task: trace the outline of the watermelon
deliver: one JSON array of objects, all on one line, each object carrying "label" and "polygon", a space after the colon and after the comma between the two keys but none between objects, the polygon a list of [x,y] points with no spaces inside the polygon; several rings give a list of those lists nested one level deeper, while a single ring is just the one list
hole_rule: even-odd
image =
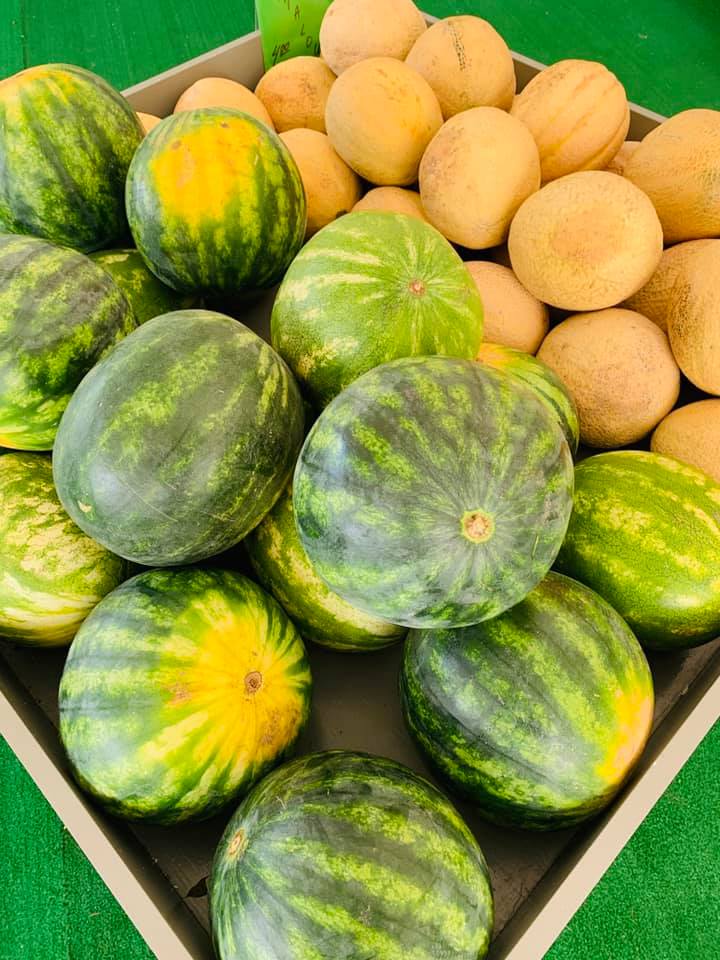
[{"label": "watermelon", "polygon": [[305,638],[329,648],[345,651],[373,651],[387,646],[402,638],[407,633],[405,629],[368,615],[352,607],[331,591],[315,572],[300,541],[295,522],[291,488],[288,488],[272,509],[244,542],[251,564],[260,582],[281,604]]},{"label": "watermelon", "polygon": [[63,418],[55,446],[54,471],[58,495],[69,514],[86,533],[119,555],[149,566],[177,565],[213,556],[240,541],[270,509],[288,481],[303,439],[303,409],[299,391],[289,371],[271,347],[241,323],[208,310],[169,312],[142,325],[89,373],[75,394]]},{"label": "watermelon", "polygon": [[181,112],[163,120],[147,135],[132,161],[126,187],[127,212],[135,244],[155,276],[177,291],[195,294],[236,294],[242,290],[274,286],[303,243],[306,221],[306,200],[301,177],[291,154],[277,135],[258,119],[233,109],[208,108]]},{"label": "watermelon", "polygon": [[557,420],[531,390],[506,375],[470,360],[429,357],[397,359],[363,375],[326,407],[306,439],[294,477],[294,505],[301,541],[316,572],[342,599],[375,616],[409,627],[461,626],[493,617],[523,599],[548,571],[560,547],[572,508],[573,460]]},{"label": "watermelon", "polygon": [[379,365],[399,357],[438,354],[470,359],[476,356],[482,338],[483,320],[482,304],[475,285],[458,254],[434,227],[416,218],[389,212],[355,212],[334,221],[311,239],[291,265],[279,289],[271,318],[271,340],[296,376],[303,390],[318,408],[325,405],[360,375]]},{"label": "watermelon", "polygon": [[593,588],[616,608],[646,648],[666,650],[691,648],[720,636],[720,485],[704,473],[673,458],[642,451],[615,451],[590,457],[577,466],[575,502],[566,540],[557,561],[557,568]]},{"label": "watermelon", "polygon": [[477,356],[477,360],[516,378],[534,391],[537,397],[545,403],[558,420],[573,454],[577,453],[580,433],[578,412],[572,397],[563,383],[551,368],[534,356],[519,350],[502,345],[484,342]]},{"label": "watermelon", "polygon": [[57,646],[69,643],[82,622],[98,602],[128,576],[127,564],[84,535],[63,510],[54,490],[50,458],[38,453],[7,453],[0,458],[0,635],[20,643],[37,646]]},{"label": "watermelon", "polygon": [[125,296],[105,271],[78,252],[55,246],[39,238],[6,235],[0,237],[0,447],[27,450],[48,450],[52,448],[61,416],[78,384],[109,348],[135,328],[135,317]]},{"label": "watermelon", "polygon": [[200,306],[200,298],[185,294],[179,294],[158,280],[147,267],[141,255],[134,249],[117,249],[97,252],[91,255],[92,259],[106,270],[125,294],[131,305],[138,324],[142,324],[155,317],[168,312]]},{"label": "watermelon", "polygon": [[400,682],[403,710],[408,728],[434,770],[490,820],[525,828],[550,829],[571,826],[593,815],[610,802],[628,776],[640,756],[650,732],[654,701],[652,678],[642,649],[626,623],[604,600],[588,588],[559,574],[550,573],[523,601],[494,620],[459,629],[411,631],[406,642]]},{"label": "watermelon", "polygon": [[78,783],[114,815],[166,824],[210,816],[243,791],[290,752],[309,715],[311,676],[301,638],[278,604],[253,582],[236,573],[216,569],[148,570],[123,584],[104,599],[80,628],[70,650],[60,685],[60,734]]},{"label": "watermelon", "polygon": [[0,83],[0,230],[33,235],[86,252],[113,245],[127,234],[124,202],[125,179],[131,159],[144,134],[136,115],[122,95],[97,75],[78,67],[60,63],[27,68]]},{"label": "watermelon", "polygon": [[336,750],[304,756],[274,771],[248,794],[229,823],[215,855],[210,882],[211,919],[216,952],[221,960],[468,960],[486,956],[493,924],[493,902],[487,867],[478,844],[452,804],[431,784],[396,762],[359,753]]}]

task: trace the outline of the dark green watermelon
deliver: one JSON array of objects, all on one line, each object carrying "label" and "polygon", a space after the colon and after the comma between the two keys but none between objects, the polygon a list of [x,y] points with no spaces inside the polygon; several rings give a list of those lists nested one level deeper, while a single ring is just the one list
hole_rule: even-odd
[{"label": "dark green watermelon", "polygon": [[76,392],[60,425],[54,456],[55,481],[62,504],[81,529],[119,555],[146,565],[178,565],[212,556],[240,541],[267,513],[287,483],[303,439],[303,409],[299,391],[289,371],[270,346],[242,324],[220,314],[199,310],[169,313],[145,323],[90,372]]},{"label": "dark green watermelon", "polygon": [[408,769],[393,761],[342,750],[304,756],[274,771],[247,796],[228,825],[214,858],[210,889],[213,935],[219,960],[405,960],[481,960],[487,952],[493,925],[493,902],[487,867],[477,842],[453,806],[438,790]]},{"label": "dark green watermelon", "polygon": [[201,305],[200,299],[194,295],[181,294],[162,283],[148,268],[139,252],[134,249],[116,249],[99,251],[91,255],[92,259],[106,270],[125,294],[133,309],[138,325],[142,324],[155,317],[172,311],[197,307]]}]

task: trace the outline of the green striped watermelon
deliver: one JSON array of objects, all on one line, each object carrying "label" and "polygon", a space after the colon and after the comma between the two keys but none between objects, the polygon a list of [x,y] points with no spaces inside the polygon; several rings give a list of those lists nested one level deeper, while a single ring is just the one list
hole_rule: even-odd
[{"label": "green striped watermelon", "polygon": [[101,599],[123,581],[128,574],[127,564],[84,535],[63,510],[53,487],[51,460],[42,454],[24,453],[10,453],[0,456],[0,626],[0,635],[20,643],[38,646],[58,646],[69,642],[82,622]]},{"label": "green striped watermelon", "polygon": [[402,358],[374,369],[355,382],[324,410],[305,441],[295,474],[294,503],[300,538],[316,571],[334,592],[356,607],[394,623],[410,626],[459,626],[488,619],[520,601],[545,576],[561,545],[572,506],[572,457],[556,419],[530,389],[503,374],[472,361],[440,357]]},{"label": "green striped watermelon", "polygon": [[276,597],[305,638],[330,648],[347,651],[373,651],[387,646],[402,638],[406,632],[405,628],[396,626],[357,610],[331,591],[315,572],[300,541],[295,522],[291,489],[288,488],[272,509],[244,542],[253,568],[262,585]]},{"label": "green striped watermelon", "polygon": [[479,960],[486,955],[493,925],[493,902],[487,867],[478,844],[451,803],[429,783],[395,761],[344,751],[329,751],[299,758],[274,771],[244,799],[225,831],[214,860],[210,888],[213,935],[219,960],[466,960]]},{"label": "green striped watermelon", "polygon": [[125,294],[132,307],[138,324],[142,324],[159,315],[177,310],[194,308],[200,305],[199,297],[186,294],[180,294],[162,283],[147,267],[140,253],[134,249],[102,250],[91,255],[92,259],[106,270]]},{"label": "green striped watermelon", "polygon": [[407,725],[435,771],[490,819],[526,828],[547,829],[570,826],[596,813],[610,801],[629,774],[643,750],[652,723],[654,698],[651,674],[640,645],[621,617],[593,591],[570,579],[551,573],[520,603],[496,619],[457,630],[411,631],[406,643],[401,674],[401,696]]},{"label": "green striped watermelon", "polygon": [[110,246],[127,233],[124,203],[125,179],[131,159],[144,134],[136,115],[123,96],[97,75],[75,66],[58,63],[28,68],[0,83],[0,230],[37,236],[84,251]]},{"label": "green striped watermelon", "polygon": [[311,239],[291,265],[278,292],[271,319],[272,343],[293,371],[304,391],[318,408],[325,405],[361,374],[397,357],[441,354],[469,359],[476,356],[482,338],[483,320],[482,304],[475,285],[458,254],[441,234],[426,222],[400,214],[385,212],[356,212],[334,221]]},{"label": "green striped watermelon", "polygon": [[60,685],[60,734],[77,781],[115,815],[167,824],[209,816],[248,787],[290,752],[309,715],[311,677],[301,638],[278,604],[248,578],[219,569],[150,570],[126,582],[102,601],[84,623],[72,644]]},{"label": "green striped watermelon", "polygon": [[572,397],[563,383],[551,368],[534,356],[519,350],[502,345],[484,342],[477,356],[477,360],[516,378],[534,391],[537,397],[545,403],[558,420],[573,454],[577,452],[580,433],[578,412]]},{"label": "green striped watermelon", "polygon": [[269,287],[277,282],[303,243],[306,223],[306,200],[301,177],[291,154],[278,136],[259,120],[237,110],[213,108],[185,111],[166,118],[149,133],[135,155],[128,175],[126,197],[128,218],[137,247],[158,278],[175,290],[197,294],[236,294],[242,290]]},{"label": "green striped watermelon", "polygon": [[52,448],[60,418],[79,382],[109,348],[135,328],[136,321],[127,299],[106,272],[80,253],[31,237],[0,235],[0,446],[13,449],[48,450]]},{"label": "green striped watermelon", "polygon": [[575,502],[566,540],[557,561],[557,568],[593,588],[616,608],[646,647],[653,649],[687,649],[720,636],[720,485],[704,473],[673,458],[643,451],[615,451],[594,456],[577,465]]},{"label": "green striped watermelon", "polygon": [[303,409],[299,391],[289,371],[271,347],[245,326],[220,314],[199,310],[168,313],[145,323],[90,372],[75,394],[63,418],[55,445],[54,470],[59,497],[69,514],[84,531],[117,554],[146,565],[176,565],[210,557],[240,541],[265,516],[287,483],[303,439]]}]

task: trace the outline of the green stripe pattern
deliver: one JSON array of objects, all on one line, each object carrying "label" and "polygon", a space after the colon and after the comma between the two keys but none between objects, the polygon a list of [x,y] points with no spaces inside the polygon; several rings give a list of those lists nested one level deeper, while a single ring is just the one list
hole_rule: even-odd
[{"label": "green stripe pattern", "polygon": [[83,255],[36,238],[7,235],[0,237],[0,447],[25,450],[52,450],[60,418],[81,379],[114,344],[134,330],[136,321],[127,299],[107,273]]},{"label": "green stripe pattern", "polygon": [[278,604],[251,581],[237,573],[214,569],[150,570],[131,579],[105,598],[83,624],[70,649],[60,686],[60,734],[77,781],[110,812],[123,818],[167,824],[210,816],[288,755],[307,721],[312,680],[301,638]]},{"label": "green stripe pattern", "polygon": [[646,648],[666,650],[691,648],[720,636],[720,485],[706,474],[671,457],[643,451],[616,451],[590,457],[577,466],[575,502],[566,540],[557,562],[557,568],[593,588],[618,610]]},{"label": "green stripe pattern", "polygon": [[95,74],[75,66],[52,64],[27,69],[0,83],[0,227],[7,232],[35,235],[86,252],[115,244],[128,232],[124,204],[125,180],[130,161],[142,137],[142,129],[134,111],[120,93]]},{"label": "green stripe pattern", "polygon": [[487,953],[493,922],[493,903],[487,868],[481,850],[457,811],[440,792],[408,769],[393,761],[345,751],[331,751],[303,757],[276,770],[250,793],[231,820],[215,855],[210,890],[213,933],[219,960],[370,960],[481,960]]},{"label": "green stripe pattern", "polygon": [[294,475],[294,505],[300,537],[316,573],[344,600],[375,616],[409,627],[460,626],[493,617],[522,599],[547,573],[563,540],[572,505],[573,468],[570,451],[555,418],[530,390],[512,378],[473,361],[436,357],[400,359],[372,370],[354,383],[322,412],[305,443]]},{"label": "green stripe pattern", "polygon": [[570,826],[599,811],[615,795],[637,760],[649,734],[653,711],[653,689],[650,671],[640,645],[619,615],[601,597],[574,581],[552,572],[520,603],[496,619],[457,630],[410,631],[406,644],[401,674],[401,696],[408,729],[438,774],[491,820],[527,828],[546,829]]},{"label": "green stripe pattern", "polygon": [[124,293],[131,305],[138,324],[142,324],[155,317],[173,311],[198,307],[201,303],[198,297],[186,294],[180,294],[159,281],[148,268],[139,252],[134,249],[117,249],[97,252],[91,255],[91,259],[104,268]]},{"label": "green stripe pattern", "polygon": [[212,556],[240,541],[265,515],[287,484],[303,439],[304,413],[299,391],[286,366],[269,346],[245,326],[221,314],[200,310],[168,313],[141,326],[89,373],[75,394],[61,424],[54,455],[55,483],[66,511],[85,532],[121,556],[149,566],[177,565]]},{"label": "green stripe pattern", "polygon": [[263,586],[275,596],[305,638],[324,646],[341,651],[368,652],[384,648],[402,638],[407,630],[357,610],[331,591],[315,572],[300,541],[295,522],[291,488],[288,488],[263,520],[245,540],[244,544],[256,575]]},{"label": "green stripe pattern", "polygon": [[19,643],[36,646],[57,646],[69,643],[82,622],[101,599],[123,581],[128,574],[128,565],[83,534],[62,508],[53,485],[51,460],[45,455],[34,453],[7,453],[0,458],[0,635]]},{"label": "green stripe pattern", "polygon": [[414,218],[390,212],[360,212],[346,215],[324,228],[309,241],[289,268],[276,299],[271,319],[272,343],[292,369],[314,406],[322,407],[364,372],[400,356],[445,355],[470,359],[476,356],[482,338],[483,314],[481,299],[458,254],[433,226]]}]

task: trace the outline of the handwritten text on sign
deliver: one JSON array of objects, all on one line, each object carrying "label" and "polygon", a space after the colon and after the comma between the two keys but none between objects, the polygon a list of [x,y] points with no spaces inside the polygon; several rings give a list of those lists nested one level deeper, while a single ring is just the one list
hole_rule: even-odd
[{"label": "handwritten text on sign", "polygon": [[264,62],[266,70],[283,60],[296,56],[318,56],[320,52],[319,37],[320,25],[325,12],[330,4],[330,0],[256,0],[256,18],[261,34]]}]

